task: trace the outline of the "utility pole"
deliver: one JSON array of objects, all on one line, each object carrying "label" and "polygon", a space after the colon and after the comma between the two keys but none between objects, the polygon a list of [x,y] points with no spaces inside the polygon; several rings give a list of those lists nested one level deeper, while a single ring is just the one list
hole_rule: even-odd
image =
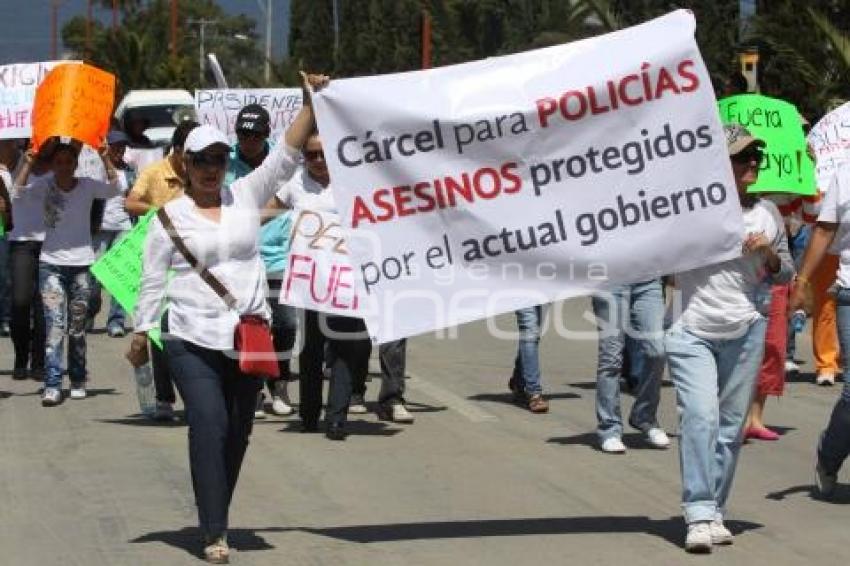
[{"label": "utility pole", "polygon": [[176,59],[178,50],[177,40],[178,28],[178,0],[171,0],[170,11],[170,52],[172,59]]},{"label": "utility pole", "polygon": [[202,86],[204,82],[204,58],[205,48],[206,26],[213,26],[217,25],[217,20],[205,19],[189,19],[185,21],[189,25],[198,25],[199,29],[199,85]]},{"label": "utility pole", "polygon": [[87,8],[85,30],[85,51],[84,58],[87,60],[91,58],[91,44],[92,36],[91,38],[92,12],[92,0],[87,0]]},{"label": "utility pole", "polygon": [[272,37],[272,23],[273,19],[272,0],[266,0],[265,6],[263,5],[262,0],[257,0],[257,4],[261,12],[263,12],[266,18],[265,41],[265,56],[264,75],[265,83],[269,85],[271,78]]},{"label": "utility pole", "polygon": [[112,24],[113,32],[116,32],[118,28],[118,0],[112,0]]},{"label": "utility pole", "polygon": [[58,59],[58,9],[63,0],[51,0],[51,57],[54,61]]},{"label": "utility pole", "polygon": [[423,9],[422,12],[422,25],[421,29],[422,36],[421,41],[422,69],[427,69],[431,68],[431,53],[432,49],[431,34],[431,18],[429,12]]},{"label": "utility pole", "polygon": [[340,32],[339,9],[339,4],[338,0],[333,0],[332,4],[333,12],[334,45],[334,62],[338,68],[339,62],[339,40]]}]

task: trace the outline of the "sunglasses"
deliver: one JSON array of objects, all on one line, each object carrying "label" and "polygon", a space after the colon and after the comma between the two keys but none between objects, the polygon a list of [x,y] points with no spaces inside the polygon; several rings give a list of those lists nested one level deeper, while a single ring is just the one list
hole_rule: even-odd
[{"label": "sunglasses", "polygon": [[250,130],[240,130],[236,132],[238,138],[253,139],[257,140],[261,139],[265,139],[266,135],[265,134]]},{"label": "sunglasses", "polygon": [[748,149],[730,157],[732,161],[737,164],[748,164],[754,161],[758,164],[761,163],[764,155],[762,150],[758,149]]},{"label": "sunglasses", "polygon": [[210,167],[223,168],[227,166],[228,160],[228,155],[225,153],[218,153],[220,152],[210,153],[201,152],[190,154],[190,162],[195,167]]},{"label": "sunglasses", "polygon": [[323,150],[315,150],[311,151],[304,151],[303,154],[306,160],[310,161],[315,160],[320,158],[324,160],[324,154]]}]

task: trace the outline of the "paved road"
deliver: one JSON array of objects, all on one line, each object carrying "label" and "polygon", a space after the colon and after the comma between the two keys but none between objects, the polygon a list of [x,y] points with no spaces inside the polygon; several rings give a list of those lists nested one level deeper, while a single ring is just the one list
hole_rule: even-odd
[{"label": "paved road", "polygon": [[[595,341],[567,340],[550,331],[542,341],[544,380],[553,407],[548,415],[533,415],[511,404],[505,385],[514,353],[515,343],[492,338],[484,322],[461,327],[457,339],[419,338],[410,343],[409,398],[417,419],[412,427],[381,423],[372,414],[353,420],[350,439],[341,444],[298,432],[295,418],[258,421],[232,510],[234,565],[424,565],[605,564],[654,565],[714,561],[719,564],[826,564],[844,555],[850,487],[840,490],[837,505],[816,501],[809,496],[814,443],[839,389],[820,389],[800,379],[790,384],[786,397],[768,404],[768,422],[786,433],[779,443],[746,445],[732,499],[730,526],[738,533],[734,546],[718,550],[713,558],[687,556],[682,549],[683,526],[678,516],[679,478],[676,452],[644,449],[635,435],[625,437],[631,448],[626,456],[605,455],[593,448]],[[185,426],[155,426],[138,417],[130,370],[120,355],[125,343],[100,334],[90,337],[92,397],[50,409],[40,408],[35,382],[13,382],[6,371],[0,374],[0,565],[197,565],[195,514],[189,479]],[[578,330],[590,330],[581,316],[586,300],[565,303],[565,319]],[[661,419],[670,431],[676,428],[671,387],[664,387]],[[8,339],[0,341],[0,369],[8,369],[12,355]],[[500,317],[493,324],[507,331],[514,327],[511,317]],[[367,399],[374,399],[378,383],[372,382]]]}]

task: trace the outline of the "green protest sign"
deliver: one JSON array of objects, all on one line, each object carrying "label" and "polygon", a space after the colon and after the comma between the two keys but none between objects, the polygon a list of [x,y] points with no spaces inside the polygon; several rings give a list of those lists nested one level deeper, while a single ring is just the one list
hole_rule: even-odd
[{"label": "green protest sign", "polygon": [[5,223],[2,217],[0,217],[0,238],[4,237],[6,232],[5,227]]},{"label": "green protest sign", "polygon": [[[90,270],[100,283],[127,312],[133,312],[138,298],[142,272],[142,255],[150,221],[156,215],[154,210],[139,219],[139,222],[91,266]],[[150,337],[158,347],[163,348],[158,330],[149,332]]]},{"label": "green protest sign", "polygon": [[722,124],[738,123],[744,126],[756,137],[765,141],[764,159],[759,170],[758,182],[750,187],[749,192],[777,192],[810,195],[816,194],[816,186],[814,173],[814,164],[807,154],[805,137],[803,132],[799,113],[794,105],[778,99],[755,94],[744,94],[721,99],[718,103]]}]

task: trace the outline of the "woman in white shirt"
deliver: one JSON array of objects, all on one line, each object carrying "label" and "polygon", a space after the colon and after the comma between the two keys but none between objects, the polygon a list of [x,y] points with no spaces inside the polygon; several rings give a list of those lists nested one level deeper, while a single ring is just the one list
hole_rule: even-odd
[{"label": "woman in white shirt", "polygon": [[[143,274],[135,316],[136,329],[128,358],[136,367],[146,361],[147,332],[160,325],[162,299],[167,299],[168,311],[162,322],[168,364],[184,402],[189,429],[190,464],[200,525],[205,541],[204,556],[209,563],[226,563],[229,553],[226,538],[229,507],[251,432],[256,399],[262,383],[261,379],[241,373],[234,350],[234,331],[241,315],[258,315],[269,320],[264,266],[259,254],[260,211],[281,184],[296,172],[298,152],[315,124],[308,86],[319,87],[328,82],[325,76],[304,76],[304,105],[285,135],[256,170],[226,186],[224,182],[229,152],[228,140],[223,133],[208,125],[193,128],[184,145],[185,167],[189,183],[184,195],[167,203],[164,209],[187,248],[224,286],[236,301],[237,308],[231,310],[189,264],[157,217],[151,221],[143,258]],[[166,287],[169,269],[174,272]]]},{"label": "woman in white shirt", "polygon": [[62,142],[53,149],[51,158],[52,178],[39,180],[23,190],[44,194],[43,212],[45,235],[39,258],[39,286],[44,312],[46,330],[45,375],[42,406],[55,406],[62,401],[61,388],[63,372],[64,335],[68,333],[68,372],[71,383],[71,399],[82,399],[86,397],[86,341],[85,324],[91,286],[89,268],[95,259],[91,236],[91,208],[94,200],[110,198],[118,193],[117,175],[105,147],[100,151],[109,184],[86,177],[75,177],[80,146]]},{"label": "woman in white shirt", "polygon": [[747,188],[756,181],[764,143],[738,124],[724,126],[729,155],[743,212],[743,255],[736,259],[678,274],[674,278],[682,297],[681,306],[664,338],[670,373],[676,389],[680,428],[679,444],[682,482],[682,506],[687,527],[685,546],[688,552],[711,552],[713,545],[732,543],[733,536],[723,523],[742,439],[744,422],[754,394],[757,373],[762,361],[766,323],[763,306],[771,285],[789,282],[794,272],[785,234],[784,223],[775,205],[747,194]]}]

